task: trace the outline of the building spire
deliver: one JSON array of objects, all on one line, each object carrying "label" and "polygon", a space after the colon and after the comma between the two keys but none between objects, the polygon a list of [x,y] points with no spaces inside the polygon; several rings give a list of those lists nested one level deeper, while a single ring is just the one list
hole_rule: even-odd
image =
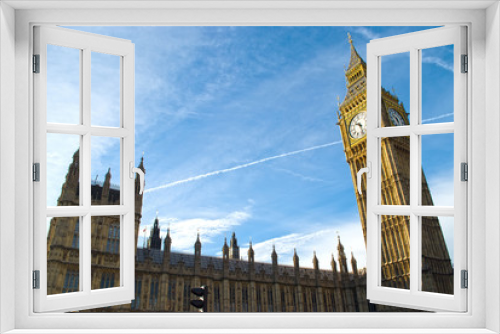
[{"label": "building spire", "polygon": [[352,70],[350,69],[352,69],[358,65],[362,64],[366,69],[366,64],[364,60],[360,57],[353,43],[350,33],[347,33],[348,37],[348,40],[351,48],[351,52],[350,61],[348,66],[346,70],[346,74]]},{"label": "building spire", "polygon": [[223,257],[224,260],[229,259],[229,248],[227,244],[227,239],[225,236],[224,240],[224,244],[222,249]]},{"label": "building spire", "polygon": [[158,215],[157,215],[154,222],[153,226],[150,231],[150,237],[148,241],[149,247],[151,249],[161,249],[161,248],[160,227]]},{"label": "building spire", "polygon": [[294,267],[299,268],[299,258],[296,251],[296,248],[294,248],[294,254],[293,259]]},{"label": "building spire", "polygon": [[337,245],[338,253],[338,259],[339,263],[340,271],[341,272],[347,273],[347,259],[345,254],[344,247],[341,242],[340,240],[340,236],[338,234],[338,247]]},{"label": "building spire", "polygon": [[351,250],[351,264],[352,270],[355,275],[358,275],[357,261],[353,253],[352,248]]},{"label": "building spire", "polygon": [[197,232],[197,237],[194,248],[195,248],[195,255],[196,257],[200,257],[201,255],[201,246],[200,235],[199,228]]},{"label": "building spire", "polygon": [[272,255],[271,253],[272,262],[273,266],[277,266],[278,262],[278,256],[275,249],[275,244],[273,244],[272,247]]},{"label": "building spire", "polygon": [[248,257],[248,261],[250,262],[254,262],[254,251],[252,245],[252,240],[250,236],[249,246],[248,253],[247,251]]},{"label": "building spire", "polygon": [[361,58],[356,49],[353,42],[351,35],[349,33],[347,34],[350,47],[350,60],[348,65],[345,69],[345,75],[347,91],[344,100],[339,107],[341,114],[345,112],[344,107],[351,99],[365,92],[366,92],[366,65],[365,61]]},{"label": "building spire", "polygon": [[313,264],[313,268],[317,270],[319,269],[319,262],[316,255],[316,251],[314,249],[313,254],[313,258],[312,262]]},{"label": "building spire", "polygon": [[229,257],[233,259],[239,259],[240,257],[240,251],[235,234],[235,232],[233,232],[230,240]]}]

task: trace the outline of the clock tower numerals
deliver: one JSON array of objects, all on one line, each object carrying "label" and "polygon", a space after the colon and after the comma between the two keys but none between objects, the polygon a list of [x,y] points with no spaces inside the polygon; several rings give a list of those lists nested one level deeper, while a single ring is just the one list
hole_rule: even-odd
[{"label": "clock tower numerals", "polygon": [[389,117],[394,127],[395,126],[402,126],[406,125],[404,120],[402,116],[397,111],[390,107],[388,111]]},{"label": "clock tower numerals", "polygon": [[367,123],[366,120],[367,116],[366,112],[360,112],[351,120],[349,128],[349,131],[352,138],[357,139],[364,137],[366,134],[367,127]]}]

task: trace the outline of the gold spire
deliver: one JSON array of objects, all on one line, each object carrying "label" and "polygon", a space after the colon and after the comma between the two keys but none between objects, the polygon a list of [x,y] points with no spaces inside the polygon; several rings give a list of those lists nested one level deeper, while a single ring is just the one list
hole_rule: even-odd
[{"label": "gold spire", "polygon": [[358,65],[363,64],[366,68],[366,64],[365,62],[359,55],[354,45],[350,34],[348,32],[348,38],[351,48],[351,55],[349,64],[346,70],[346,72],[348,72],[352,69]]}]

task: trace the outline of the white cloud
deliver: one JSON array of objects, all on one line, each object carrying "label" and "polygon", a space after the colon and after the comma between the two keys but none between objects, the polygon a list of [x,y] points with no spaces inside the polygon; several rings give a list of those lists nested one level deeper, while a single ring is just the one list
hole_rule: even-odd
[{"label": "white cloud", "polygon": [[[338,269],[337,232],[338,231],[348,259],[348,265],[350,268],[351,248],[358,263],[358,268],[363,268],[366,264],[366,251],[360,222],[352,222],[338,226],[319,230],[302,233],[292,233],[253,244],[253,248],[255,253],[255,261],[264,262],[270,262],[273,244],[278,255],[278,264],[293,265],[293,261],[294,247],[297,251],[301,267],[312,267],[313,252],[315,251],[319,261],[320,269],[331,269],[330,263],[332,253],[337,263]],[[245,248],[241,248],[240,254],[247,259],[248,243]]]},{"label": "white cloud", "polygon": [[351,30],[351,31],[358,34],[362,35],[364,37],[369,40],[377,39],[381,37],[380,35],[365,27],[354,27],[349,29]]},{"label": "white cloud", "polygon": [[438,57],[431,56],[427,56],[422,58],[422,62],[425,63],[433,64],[442,68],[449,71],[454,72],[453,65]]},{"label": "white cloud", "polygon": [[[240,225],[251,218],[250,206],[243,209],[245,210],[232,212],[221,218],[212,219],[200,218],[180,219],[173,217],[159,217],[160,225],[160,234],[163,239],[166,235],[169,226],[172,240],[172,249],[176,251],[187,252],[192,252],[198,231],[202,244],[211,243],[215,240],[220,241],[222,236],[229,231],[234,230],[234,227]],[[146,228],[146,236],[149,237],[149,232],[153,224],[141,225],[140,232],[141,238],[144,234],[142,231]],[[139,241],[139,245],[143,246],[140,244],[144,241]]]}]

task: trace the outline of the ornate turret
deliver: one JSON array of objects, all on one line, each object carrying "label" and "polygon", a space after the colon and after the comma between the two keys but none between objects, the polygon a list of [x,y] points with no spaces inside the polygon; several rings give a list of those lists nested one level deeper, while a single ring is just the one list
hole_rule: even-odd
[{"label": "ornate turret", "polygon": [[240,257],[240,253],[238,243],[237,245],[237,240],[235,236],[235,232],[233,232],[232,235],[230,242],[229,255],[230,258],[233,259],[239,259]]},{"label": "ornate turret", "polygon": [[357,51],[354,46],[352,39],[348,32],[348,38],[351,49],[351,53],[349,65],[345,71],[347,90],[346,96],[343,103],[341,105],[343,108],[347,101],[356,96],[364,92],[366,88],[366,64],[364,60],[360,57]]},{"label": "ornate turret", "polygon": [[313,262],[313,267],[315,270],[319,270],[319,262],[316,255],[316,251],[313,252],[313,257],[312,264]]},{"label": "ornate turret", "polygon": [[153,249],[161,249],[160,229],[158,216],[156,216],[153,226],[150,231],[150,236],[148,242],[148,248]]},{"label": "ornate turret", "polygon": [[254,251],[252,246],[252,242],[250,239],[249,244],[249,248],[247,253],[248,255],[248,261],[252,263],[254,262]]},{"label": "ornate turret", "polygon": [[353,253],[351,250],[351,265],[353,273],[353,274],[358,275],[357,262],[356,258],[355,258]]},{"label": "ornate turret", "polygon": [[344,247],[341,242],[340,240],[340,236],[338,236],[338,247],[337,245],[338,253],[338,257],[340,269],[341,274],[342,273],[346,273],[348,272],[347,265],[347,261],[344,249]]},{"label": "ornate turret", "polygon": [[78,194],[79,186],[79,152],[77,149],[73,156],[73,160],[68,169],[65,182],[62,187],[61,195],[59,196],[57,205],[60,206],[75,205],[79,205],[79,192]]},{"label": "ornate turret", "polygon": [[197,236],[197,238],[194,246],[195,250],[195,258],[200,258],[201,254],[201,246],[200,235],[198,231]]},{"label": "ornate turret", "polygon": [[299,258],[297,254],[295,247],[294,250],[294,254],[293,258],[294,268],[294,276],[295,284],[299,284],[300,278],[300,271],[299,262]]},{"label": "ornate turret", "polygon": [[224,244],[222,250],[223,256],[223,260],[225,261],[229,259],[229,248],[227,244],[227,238],[224,239]]},{"label": "ornate turret", "polygon": [[332,270],[335,273],[337,273],[337,267],[334,257],[333,252],[331,255],[331,262],[330,262]]},{"label": "ornate turret", "polygon": [[168,227],[167,232],[167,234],[164,240],[163,264],[165,267],[169,267],[170,265],[171,248],[172,240],[170,234],[170,227]]},{"label": "ornate turret", "polygon": [[169,255],[171,251],[172,238],[171,240],[170,231],[170,227],[168,227],[167,232],[167,236],[165,237],[164,244],[164,253],[166,256],[167,252]]},{"label": "ornate turret", "polygon": [[277,267],[278,263],[278,256],[275,249],[275,245],[273,244],[271,257],[272,261],[272,265]]},{"label": "ornate turret", "polygon": [[272,275],[273,281],[276,281],[278,274],[278,256],[275,249],[275,245],[273,244],[272,252],[271,256],[272,262]]}]

